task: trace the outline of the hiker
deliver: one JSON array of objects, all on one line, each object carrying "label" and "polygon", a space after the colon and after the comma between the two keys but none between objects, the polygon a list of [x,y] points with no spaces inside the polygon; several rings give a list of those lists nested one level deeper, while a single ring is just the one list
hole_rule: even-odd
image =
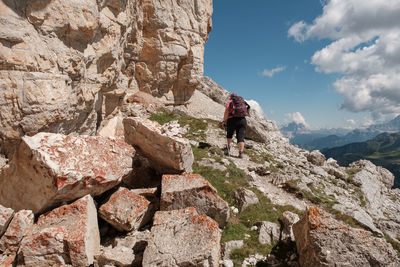
[{"label": "hiker", "polygon": [[243,158],[244,148],[244,137],[247,124],[246,116],[248,116],[250,107],[246,101],[235,93],[232,93],[226,107],[222,124],[224,128],[226,125],[227,133],[227,145],[225,149],[225,155],[230,156],[230,149],[233,135],[236,130],[236,135],[238,144],[239,154],[239,158]]}]

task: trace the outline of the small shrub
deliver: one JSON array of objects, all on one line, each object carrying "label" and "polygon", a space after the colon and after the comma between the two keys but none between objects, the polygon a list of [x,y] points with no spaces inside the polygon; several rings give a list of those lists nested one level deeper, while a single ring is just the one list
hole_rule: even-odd
[{"label": "small shrub", "polygon": [[286,166],[282,163],[280,162],[279,161],[276,165],[277,168],[282,169]]},{"label": "small shrub", "polygon": [[384,232],[384,236],[387,242],[391,244],[392,246],[397,252],[398,257],[400,258],[400,243],[394,240],[388,235],[385,233]]},{"label": "small shrub", "polygon": [[354,178],[354,175],[362,170],[361,168],[348,168],[350,169],[346,169],[345,171],[348,175],[347,179],[345,180],[349,183],[353,183],[352,182]]},{"label": "small shrub", "polygon": [[366,227],[362,225],[356,220],[353,217],[346,214],[344,214],[337,210],[332,208],[328,209],[328,211],[334,215],[335,219],[339,220],[350,226],[354,228],[364,229],[370,231]]}]

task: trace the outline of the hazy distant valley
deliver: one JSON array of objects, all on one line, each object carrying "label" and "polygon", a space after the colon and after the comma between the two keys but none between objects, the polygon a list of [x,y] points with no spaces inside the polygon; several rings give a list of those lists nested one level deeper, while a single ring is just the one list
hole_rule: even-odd
[{"label": "hazy distant valley", "polygon": [[382,166],[390,170],[396,177],[394,188],[398,188],[400,185],[400,128],[400,115],[395,118],[385,123],[372,125],[364,129],[360,129],[348,130],[341,128],[312,130],[305,125],[292,122],[280,129],[283,134],[288,137],[291,143],[308,150],[320,150],[327,158],[331,157],[337,160],[341,166],[345,166],[354,161],[361,159],[367,159],[377,165]]}]

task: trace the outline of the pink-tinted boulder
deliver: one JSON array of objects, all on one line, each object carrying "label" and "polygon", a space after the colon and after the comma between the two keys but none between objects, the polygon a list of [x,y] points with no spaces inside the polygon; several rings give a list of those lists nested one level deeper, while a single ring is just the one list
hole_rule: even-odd
[{"label": "pink-tinted boulder", "polygon": [[195,174],[185,174],[181,175],[163,175],[162,180],[160,206],[160,210],[175,210],[194,206],[199,214],[205,214],[213,219],[218,223],[220,227],[224,227],[229,219],[229,204],[219,196],[216,189],[206,180],[201,175]]},{"label": "pink-tinted boulder", "polygon": [[94,256],[99,253],[100,245],[100,237],[99,233],[96,208],[93,199],[90,195],[87,195],[71,204],[59,207],[46,214],[40,216],[30,236],[25,237],[18,253],[18,258],[26,262],[32,263],[28,266],[58,266],[62,264],[71,264],[74,266],[88,266],[94,262]]},{"label": "pink-tinted boulder", "polygon": [[24,209],[31,209],[34,213],[38,213],[63,202],[77,199],[87,194],[98,195],[120,183],[123,177],[129,174],[132,169],[132,158],[135,153],[133,147],[125,143],[123,139],[109,137],[77,136],[67,136],[59,134],[39,133],[32,137],[27,136],[23,137],[19,149],[10,163],[10,168],[0,174],[0,204],[17,210]]},{"label": "pink-tinted boulder", "polygon": [[125,132],[125,138],[126,142],[139,148],[141,153],[150,160],[158,171],[162,173],[181,173],[186,172],[190,173],[192,170],[192,165],[194,158],[191,146],[188,139],[182,137],[177,133],[170,132],[168,129],[165,129],[156,122],[147,119],[136,117],[130,117],[123,120]]},{"label": "pink-tinted boulder", "polygon": [[12,209],[4,207],[1,204],[0,207],[0,239],[6,230],[14,214],[14,212]]},{"label": "pink-tinted boulder", "polygon": [[220,250],[220,231],[216,222],[205,215],[199,215],[193,207],[184,209],[169,211],[160,211],[155,214],[153,224],[151,231],[152,236],[149,240],[143,255],[143,266],[211,266],[215,267],[219,266]]},{"label": "pink-tinted boulder", "polygon": [[34,221],[34,215],[32,211],[28,210],[20,210],[15,214],[8,227],[6,231],[0,240],[0,250],[7,254],[15,253],[18,249],[21,241],[23,237],[27,235],[30,231],[33,225]]},{"label": "pink-tinted boulder", "polygon": [[103,205],[99,209],[99,213],[100,217],[115,227],[118,231],[129,231],[137,229],[148,222],[149,222],[154,212],[152,208],[151,203],[145,197],[135,193],[126,188],[121,187],[116,192],[112,194],[109,200]]}]

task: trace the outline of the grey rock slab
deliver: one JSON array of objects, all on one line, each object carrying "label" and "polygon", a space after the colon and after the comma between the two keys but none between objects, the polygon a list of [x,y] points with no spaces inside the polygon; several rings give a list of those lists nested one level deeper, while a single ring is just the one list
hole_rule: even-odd
[{"label": "grey rock slab", "polygon": [[259,228],[259,237],[258,239],[260,244],[267,244],[269,245],[279,241],[280,237],[280,226],[275,223],[266,221],[264,221],[260,223]]},{"label": "grey rock slab", "polygon": [[199,215],[195,209],[193,207],[185,209],[168,211],[160,211],[155,214],[151,231],[152,236],[144,252],[143,259],[143,266],[209,266],[218,267],[220,258],[220,241],[221,235],[217,223],[205,215]]}]

